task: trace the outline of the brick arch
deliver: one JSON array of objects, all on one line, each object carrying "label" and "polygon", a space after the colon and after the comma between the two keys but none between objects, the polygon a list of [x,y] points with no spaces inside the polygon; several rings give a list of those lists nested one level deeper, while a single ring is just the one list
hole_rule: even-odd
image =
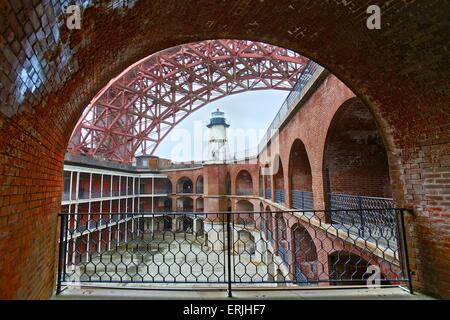
[{"label": "brick arch", "polygon": [[272,161],[272,169],[273,191],[273,198],[276,202],[281,203],[285,203],[286,195],[285,172],[282,159],[279,154],[275,154]]},{"label": "brick arch", "polygon": [[192,197],[186,196],[179,196],[181,197],[177,197],[176,201],[177,205],[176,209],[177,211],[181,211],[192,212],[193,210],[194,204],[194,200]]},{"label": "brick arch", "polygon": [[203,175],[199,174],[195,179],[195,193],[200,194],[202,194],[204,191],[204,179]]},{"label": "brick arch", "polygon": [[[345,247],[328,252],[328,271],[330,275],[330,279],[339,278],[339,274],[335,273],[333,265],[337,265],[341,264],[341,271],[344,276],[342,278],[351,274],[358,274],[353,278],[359,279],[363,279],[363,275],[366,271],[369,265],[379,266],[381,279],[394,279],[399,276],[392,269],[392,265],[375,256],[360,250],[346,246]],[[366,281],[362,280],[359,284],[365,285]],[[384,282],[380,284],[390,284],[388,280]],[[339,282],[334,284],[339,285]],[[352,284],[358,284],[357,282]]]},{"label": "brick arch", "polygon": [[[444,183],[427,181],[427,175],[436,175],[438,179],[449,173],[446,105],[447,101],[445,54],[440,54],[446,43],[445,24],[440,23],[449,8],[446,2],[427,3],[418,1],[392,3],[383,8],[383,24],[389,32],[382,30],[368,31],[363,20],[354,12],[365,12],[365,4],[344,5],[336,2],[294,3],[283,1],[278,4],[276,16],[268,2],[230,4],[226,1],[212,6],[203,0],[179,10],[174,2],[148,3],[140,0],[131,8],[107,8],[105,4],[85,9],[82,30],[69,31],[63,27],[56,35],[37,23],[36,30],[50,36],[33,47],[39,63],[45,64],[43,84],[31,85],[29,91],[18,77],[9,80],[4,75],[12,75],[31,63],[27,56],[30,39],[36,36],[18,28],[18,11],[23,13],[20,25],[24,25],[40,10],[11,0],[3,4],[1,13],[5,26],[2,36],[7,39],[14,34],[14,42],[5,42],[5,59],[1,59],[4,81],[1,93],[0,132],[1,174],[0,213],[8,222],[6,237],[1,240],[2,247],[14,242],[16,247],[2,259],[1,298],[47,298],[53,290],[56,249],[57,230],[57,213],[60,209],[63,158],[69,137],[86,104],[111,79],[132,63],[154,52],[183,43],[217,38],[254,39],[292,49],[322,64],[341,79],[371,107],[384,132],[389,132],[388,149],[395,151],[393,185],[398,203],[417,210],[413,221],[421,235],[414,245],[422,260],[418,285],[434,295],[448,295],[449,283],[433,276],[439,270],[450,270],[446,261],[435,261],[434,255],[446,256],[447,248],[441,243],[431,241],[434,235],[445,231],[445,225],[430,223],[430,219],[437,217],[448,208],[444,201],[427,197],[428,188],[444,192],[449,187]],[[26,221],[34,221],[38,231],[30,235]],[[422,162],[423,174],[418,179],[413,165]],[[62,14],[60,7],[55,7],[53,16],[57,22]],[[15,98],[14,94],[23,90],[26,95]],[[19,61],[13,53],[18,51],[22,57]],[[416,184],[423,184],[423,189],[414,189]],[[411,119],[406,126],[403,119]],[[225,17],[235,17],[224,22]],[[158,36],[153,32],[158,27]],[[381,70],[383,75],[375,76]]]},{"label": "brick arch", "polygon": [[195,199],[195,210],[198,211],[203,211],[204,209],[204,199],[203,197],[199,197]]},{"label": "brick arch", "polygon": [[176,188],[176,192],[179,193],[193,193],[194,191],[194,185],[193,181],[190,177],[186,176],[183,176],[177,179]]},{"label": "brick arch", "polygon": [[360,99],[355,97],[347,100],[336,111],[329,125],[323,151],[323,171],[325,199],[331,193],[383,197],[388,198],[392,197],[389,172],[392,168],[388,162],[388,153],[384,143],[384,139],[372,114]]},{"label": "brick arch", "polygon": [[297,138],[291,145],[289,154],[288,175],[288,186],[287,188],[289,192],[289,206],[292,208],[305,210],[314,208],[313,192],[312,185],[312,173],[308,153],[304,143],[301,139]]},{"label": "brick arch", "polygon": [[297,281],[312,280],[317,280],[318,274],[318,254],[316,246],[313,239],[306,228],[299,222],[290,227],[290,231],[292,262],[291,271],[296,277]]}]

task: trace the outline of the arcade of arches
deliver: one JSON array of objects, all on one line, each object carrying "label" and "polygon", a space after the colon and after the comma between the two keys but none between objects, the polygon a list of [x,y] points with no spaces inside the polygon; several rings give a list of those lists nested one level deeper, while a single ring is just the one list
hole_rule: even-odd
[{"label": "arcade of arches", "polygon": [[[162,207],[196,209],[212,212],[245,209],[272,211],[287,209],[324,209],[332,206],[343,194],[393,198],[395,206],[410,209],[407,219],[407,235],[414,288],[437,297],[450,297],[449,233],[448,226],[450,199],[450,138],[448,122],[448,65],[446,52],[448,25],[443,24],[450,9],[448,3],[437,1],[386,2],[383,6],[383,29],[368,31],[365,22],[365,5],[353,2],[305,1],[279,1],[276,7],[266,1],[216,2],[213,7],[206,1],[197,1],[179,10],[175,2],[136,1],[131,8],[114,8],[101,4],[85,8],[82,30],[70,30],[56,23],[55,32],[48,26],[62,16],[62,8],[38,3],[33,5],[11,0],[3,3],[0,9],[0,46],[2,50],[0,104],[0,298],[49,298],[54,290],[58,231],[57,216],[61,209],[64,157],[70,136],[86,105],[113,77],[140,59],[166,48],[207,39],[251,39],[295,50],[330,70],[279,129],[279,151],[263,153],[256,163],[210,165],[182,170],[165,171],[172,190],[158,203]],[[286,225],[285,232],[274,234],[280,246],[292,246],[296,252],[294,259],[302,260],[300,273],[312,279],[323,273],[314,266],[320,255],[302,251],[303,246],[313,247],[307,227]],[[371,259],[355,256],[349,249],[329,254],[329,274],[342,272],[336,263],[343,254],[352,259]],[[266,165],[271,167],[276,161],[281,169],[261,179],[260,174]],[[273,230],[286,223],[281,214],[267,221]],[[182,224],[184,229],[193,229],[196,222],[185,220]],[[164,230],[170,228],[170,224],[162,222]],[[25,73],[31,74],[28,80],[22,79]],[[330,217],[320,216],[325,222]]]}]

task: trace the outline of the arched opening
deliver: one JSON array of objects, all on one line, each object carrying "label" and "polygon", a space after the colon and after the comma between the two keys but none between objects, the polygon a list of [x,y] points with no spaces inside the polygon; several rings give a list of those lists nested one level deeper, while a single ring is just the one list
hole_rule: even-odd
[{"label": "arched opening", "polygon": [[181,197],[177,199],[177,211],[180,212],[193,212],[193,199],[189,197]]},{"label": "arched opening", "polygon": [[236,194],[239,195],[252,195],[253,193],[253,184],[251,174],[246,170],[241,170],[238,174],[236,178]]},{"label": "arched opening", "polygon": [[389,212],[382,212],[382,221],[375,217],[376,211],[366,211],[362,209],[394,208],[390,183],[389,167],[387,154],[383,139],[378,129],[376,121],[368,108],[358,98],[354,98],[341,105],[333,118],[328,131],[325,147],[323,169],[325,197],[329,210],[360,210],[358,211],[331,211],[331,223],[353,225],[361,229],[367,228],[374,229],[386,228],[395,229],[395,216],[389,215]]},{"label": "arched opening", "polygon": [[203,192],[203,182],[204,180],[202,175],[201,175],[197,177],[196,184],[196,194],[203,194],[204,190]]},{"label": "arched opening", "polygon": [[179,179],[177,183],[177,193],[182,194],[189,194],[193,193],[193,185],[192,180],[187,177],[183,177]]},{"label": "arched opening", "polygon": [[314,206],[312,188],[312,180],[311,167],[304,143],[300,139],[296,139],[292,145],[289,157],[289,174],[291,198],[291,207],[295,209],[304,210],[313,210]]},{"label": "arched opening", "polygon": [[159,179],[154,179],[154,189],[153,193],[156,194],[171,194],[172,192],[172,182],[167,178],[161,178]]},{"label": "arched opening", "polygon": [[156,197],[155,200],[155,205],[154,212],[172,212],[172,199],[169,197]]},{"label": "arched opening", "polygon": [[275,190],[274,194],[275,198],[275,202],[281,204],[285,204],[285,200],[284,175],[283,167],[280,156],[276,155],[274,158],[274,161],[272,165],[273,173],[274,188]]},{"label": "arched opening", "polygon": [[[7,41],[4,49],[8,59],[3,59],[4,74],[20,73],[25,86],[14,76],[4,77],[2,101],[9,101],[2,104],[1,150],[7,158],[2,165],[4,179],[2,191],[2,212],[12,212],[20,218],[8,219],[8,229],[14,231],[15,237],[6,237],[1,244],[6,246],[17,238],[22,238],[30,231],[26,223],[35,213],[43,212],[46,218],[33,222],[42,233],[35,232],[31,251],[28,243],[17,244],[19,249],[5,254],[4,261],[11,261],[12,271],[6,274],[1,290],[6,297],[48,297],[53,282],[54,264],[50,255],[44,252],[45,258],[31,259],[33,253],[48,250],[53,255],[56,239],[49,240],[48,234],[56,234],[59,200],[56,194],[60,191],[61,151],[78,116],[89,99],[123,67],[148,54],[162,49],[167,43],[178,44],[196,39],[231,38],[249,38],[269,41],[303,52],[323,63],[353,88],[371,105],[375,105],[379,116],[386,120],[387,129],[395,133],[392,148],[403,151],[396,158],[397,167],[398,196],[409,207],[419,207],[422,218],[414,223],[428,232],[414,244],[430,250],[420,250],[420,261],[433,261],[433,263],[420,263],[424,270],[420,270],[429,281],[424,287],[435,294],[445,294],[449,285],[438,277],[427,276],[443,270],[432,252],[441,252],[445,242],[430,240],[442,230],[441,223],[432,223],[447,207],[442,200],[422,200],[429,196],[423,175],[418,179],[426,191],[416,190],[417,181],[414,173],[409,172],[411,166],[420,162],[431,171],[439,168],[443,174],[447,174],[445,137],[448,131],[448,118],[445,106],[448,99],[444,93],[448,89],[443,68],[447,56],[441,53],[445,45],[445,23],[438,23],[448,10],[442,2],[426,3],[418,1],[398,5],[398,9],[384,11],[383,21],[389,21],[390,34],[373,32],[368,38],[365,23],[355,23],[355,19],[321,19],[323,26],[317,25],[317,6],[287,5],[282,7],[284,28],[280,28],[269,2],[256,2],[252,5],[234,6],[224,2],[203,9],[200,3],[184,7],[182,19],[172,19],[180,11],[177,5],[169,6],[163,2],[150,6],[140,0],[131,8],[110,8],[108,3],[101,3],[98,11],[89,4],[85,5],[94,18],[107,12],[113,14],[115,19],[107,19],[101,28],[87,28],[78,38],[70,31],[65,33],[67,41],[74,49],[74,59],[64,59],[72,55],[59,50],[59,41],[43,41],[35,48],[37,60],[45,52],[55,52],[47,58],[51,64],[60,59],[69,61],[56,68],[38,68],[39,77],[26,76],[30,69],[11,53],[22,52],[29,34],[17,31],[13,8],[5,7],[11,19],[4,24],[17,41]],[[39,201],[30,211],[27,197],[18,197],[8,204],[10,187],[14,181],[18,187],[31,188],[30,193],[38,195]],[[349,7],[330,2],[319,7],[322,17],[347,16]],[[42,283],[31,288],[26,277],[12,276],[14,272],[30,275],[37,269],[41,270]],[[239,16],[226,28],[215,19],[223,16]],[[424,64],[424,47],[419,40],[428,38],[425,52],[438,52]],[[64,16],[62,8],[50,4],[57,22]],[[433,182],[431,190],[446,190],[448,182]],[[364,59],[359,59],[354,63],[348,63],[348,56],[357,56],[364,47]],[[352,7],[352,12],[364,12],[368,4],[362,2]],[[155,30],[145,22],[149,20],[160,28],[161,37],[153,37]],[[48,175],[56,178],[47,195],[41,189],[47,188]],[[133,32],[119,32],[113,40],[109,34],[114,27]],[[200,10],[209,26],[190,18],[197,16]],[[17,167],[10,164],[14,161],[22,162],[19,176]],[[30,16],[20,20],[22,25],[29,24]],[[47,24],[43,24],[35,29],[39,35]],[[304,36],[303,30],[310,30],[314,37]],[[319,39],[337,39],[324,45]],[[254,20],[254,12],[259,12],[257,24]],[[376,76],[378,70],[383,70],[383,76]],[[303,28],[296,27],[300,18]],[[411,79],[420,86],[411,85]],[[392,43],[398,44],[393,52]],[[351,29],[351,36],[344,36]],[[267,21],[264,27],[259,21]],[[416,28],[419,22],[424,28]],[[25,149],[30,152],[14,152]],[[419,44],[411,48],[410,43]],[[409,120],[406,126],[403,119]]]},{"label": "arched opening", "polygon": [[200,197],[196,199],[196,211],[199,212],[203,212],[204,210],[204,201],[203,197]]},{"label": "arched opening", "polygon": [[[368,269],[372,264],[358,255],[344,250],[339,250],[328,255],[328,264],[330,284],[333,285],[367,285]],[[381,284],[388,284],[388,282],[382,280],[385,278],[383,274],[379,274],[380,278]]]},{"label": "arched opening", "polygon": [[[236,210],[238,213],[234,215],[234,219],[235,223],[241,225],[245,227],[250,227],[254,226],[255,222],[254,217],[254,206],[250,201],[246,200],[239,200],[236,204]],[[246,213],[244,212],[252,212],[250,213]]]},{"label": "arched opening", "polygon": [[297,283],[306,283],[312,280],[317,280],[317,261],[318,259],[316,247],[313,240],[306,229],[299,223],[296,223],[291,229],[293,245],[292,247],[293,259],[294,264],[293,265],[294,270],[293,271]]}]

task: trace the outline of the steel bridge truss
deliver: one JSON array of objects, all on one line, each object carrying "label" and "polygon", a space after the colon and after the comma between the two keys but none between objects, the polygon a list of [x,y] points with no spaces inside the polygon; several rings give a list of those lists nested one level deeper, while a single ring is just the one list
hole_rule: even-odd
[{"label": "steel bridge truss", "polygon": [[258,42],[238,40],[209,40],[174,47],[149,56],[129,67],[99,92],[89,104],[78,122],[69,142],[68,151],[131,164],[135,155],[142,154],[153,154],[158,145],[177,124],[193,112],[211,102],[229,95],[247,91],[271,89],[284,90],[291,90],[307,64],[308,59],[290,50]]}]

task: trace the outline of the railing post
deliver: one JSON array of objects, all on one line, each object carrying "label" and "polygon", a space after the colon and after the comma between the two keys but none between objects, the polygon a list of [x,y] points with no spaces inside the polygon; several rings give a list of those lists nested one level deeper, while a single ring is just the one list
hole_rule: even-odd
[{"label": "railing post", "polygon": [[231,213],[227,211],[227,220],[226,218],[227,224],[227,255],[228,283],[228,297],[231,298],[232,296],[231,276]]},{"label": "railing post", "polygon": [[404,259],[404,262],[407,275],[408,279],[408,289],[411,295],[412,294],[413,294],[412,278],[410,269],[410,265],[407,246],[406,230],[405,226],[404,217],[404,209],[400,209],[398,210],[397,211],[397,217],[400,234],[399,235],[399,239],[400,245]]},{"label": "railing post", "polygon": [[64,273],[64,278],[65,276],[65,253],[66,243],[65,239],[67,235],[66,232],[66,214],[61,214],[60,217],[60,226],[59,247],[58,266],[57,287],[56,293],[59,294],[61,293],[61,284],[63,280],[63,271]]}]

